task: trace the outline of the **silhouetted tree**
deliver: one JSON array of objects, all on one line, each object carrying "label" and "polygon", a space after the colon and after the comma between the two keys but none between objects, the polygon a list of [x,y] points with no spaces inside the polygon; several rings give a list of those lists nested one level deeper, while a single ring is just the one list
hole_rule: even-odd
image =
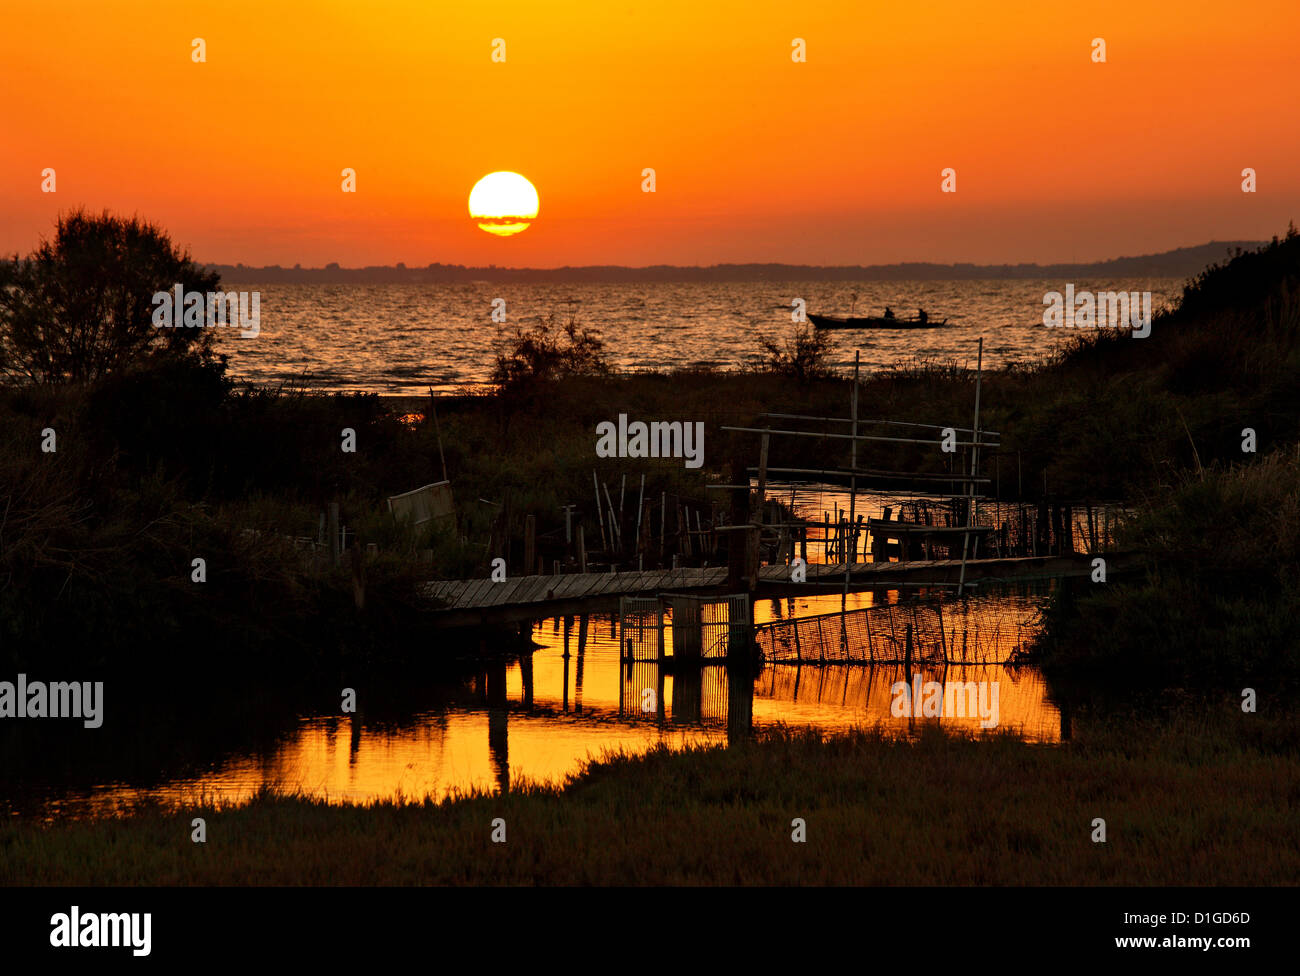
[{"label": "silhouetted tree", "polygon": [[758,337],[759,355],[759,368],[764,371],[787,377],[803,383],[832,376],[833,371],[827,360],[834,346],[828,333],[816,331],[805,324],[793,330],[791,334],[783,340],[762,336]]},{"label": "silhouetted tree", "polygon": [[160,229],[137,218],[119,218],[106,212],[98,217],[78,210],[59,218],[53,241],[44,241],[27,257],[0,261],[0,376],[13,381],[43,384],[90,382],[154,360],[172,357],[211,360],[213,335],[210,328],[162,328],[153,326],[153,294],[172,291],[177,284],[189,291],[216,291],[220,276],[203,270]]},{"label": "silhouetted tree", "polygon": [[539,318],[535,329],[518,329],[507,345],[496,353],[492,381],[501,393],[508,394],[534,390],[554,380],[573,375],[608,373],[610,368],[604,357],[604,343],[596,331],[578,327],[575,316],[571,315],[567,324],[558,327],[554,312]]}]

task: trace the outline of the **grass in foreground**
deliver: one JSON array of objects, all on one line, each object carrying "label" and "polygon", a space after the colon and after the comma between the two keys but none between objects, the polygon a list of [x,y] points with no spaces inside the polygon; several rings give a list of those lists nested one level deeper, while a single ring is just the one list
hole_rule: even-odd
[{"label": "grass in foreground", "polygon": [[[1062,747],[1034,746],[1006,738],[978,741],[925,733],[914,743],[890,741],[871,731],[831,738],[780,731],[744,746],[604,757],[560,789],[528,785],[502,797],[478,795],[447,802],[352,807],[268,794],[241,808],[145,809],[123,819],[50,826],[12,822],[0,827],[0,883],[217,885],[446,884],[1293,884],[1300,875],[1300,735],[1300,719],[1234,714],[1227,704],[1216,719],[1130,720],[1108,727],[1097,725]],[[190,821],[195,815],[207,818],[207,844],[192,844]],[[807,843],[791,842],[791,821],[798,816],[807,822]],[[491,821],[506,820],[507,843],[491,844]],[[1108,843],[1092,843],[1093,818],[1105,818]]]}]

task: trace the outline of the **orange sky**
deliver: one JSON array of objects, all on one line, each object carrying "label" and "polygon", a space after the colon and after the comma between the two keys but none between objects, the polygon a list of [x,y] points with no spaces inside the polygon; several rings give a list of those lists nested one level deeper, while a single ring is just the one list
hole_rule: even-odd
[{"label": "orange sky", "polygon": [[[890,5],[863,2],[547,2],[516,0],[481,3],[188,0],[184,3],[0,1],[0,83],[8,94],[0,139],[0,252],[27,252],[60,212],[79,205],[139,214],[164,226],[200,260],[254,264],[462,263],[536,266],[760,261],[847,264],[918,260],[992,262],[1090,260],[1226,239],[1266,239],[1300,214],[1300,134],[1294,106],[1300,86],[1300,7],[1292,0],[1235,5],[1205,0],[1064,3],[946,0]],[[539,222],[514,238],[490,238],[468,218],[465,199],[478,178],[501,168],[530,177],[542,197]],[[956,168],[958,193],[940,194],[940,170]],[[1257,169],[1259,192],[1241,193],[1241,169]],[[358,193],[340,192],[342,168],[356,168]],[[1107,64],[1090,61],[1091,38],[1107,42]],[[657,193],[641,192],[642,168],[657,169]],[[794,37],[807,41],[808,63],[791,62]],[[207,63],[190,61],[194,37],[207,41]],[[39,189],[45,166],[57,171],[57,193]],[[506,63],[489,58],[496,37],[506,39]]]}]

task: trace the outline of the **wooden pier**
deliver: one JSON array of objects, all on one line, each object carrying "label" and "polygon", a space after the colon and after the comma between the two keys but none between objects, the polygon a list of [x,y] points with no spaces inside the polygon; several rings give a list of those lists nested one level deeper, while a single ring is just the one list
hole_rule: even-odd
[{"label": "wooden pier", "polygon": [[[666,594],[717,595],[735,591],[735,580],[729,582],[727,566],[636,572],[520,576],[495,583],[487,578],[426,583],[423,594],[437,605],[429,609],[440,625],[449,627],[505,623],[572,614],[617,612],[619,597]],[[957,584],[961,577],[961,559],[927,561],[807,565],[807,582],[792,582],[789,565],[761,566],[756,598],[786,597],[840,591],[847,577],[849,591]],[[965,560],[965,581],[1018,581],[1090,575],[1093,555],[1076,555]],[[1135,553],[1107,553],[1107,574],[1121,573],[1138,565]]]}]

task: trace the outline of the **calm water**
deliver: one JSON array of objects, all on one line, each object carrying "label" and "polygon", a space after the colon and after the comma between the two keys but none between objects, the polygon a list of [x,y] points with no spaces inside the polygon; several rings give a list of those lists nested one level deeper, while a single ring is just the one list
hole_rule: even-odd
[{"label": "calm water", "polygon": [[[641,710],[646,689],[659,689],[657,664],[641,661],[629,668],[620,661],[617,619],[606,616],[590,619],[586,647],[579,654],[577,622],[567,628],[561,619],[539,621],[532,636],[541,646],[530,659],[484,672],[453,692],[432,693],[426,707],[398,721],[334,714],[302,714],[293,730],[265,748],[229,756],[206,769],[159,783],[104,782],[78,790],[27,784],[25,811],[48,818],[109,815],[145,798],[173,804],[203,798],[239,802],[268,786],[294,790],[341,803],[430,796],[439,798],[474,788],[498,792],[524,780],[560,782],[606,750],[642,751],[657,743],[727,742],[730,719],[743,726],[749,714],[755,730],[780,724],[834,731],[877,726],[904,736],[931,722],[978,732],[979,718],[906,718],[891,714],[891,684],[906,680],[901,666],[767,666],[749,688],[731,689],[725,667],[705,666],[696,682],[664,675],[662,715]],[[992,665],[920,669],[923,680],[999,682],[999,728],[1039,742],[1059,740],[1061,718],[1038,671]],[[973,600],[970,621],[1031,633],[1042,596],[1007,595]],[[757,603],[757,622],[839,610],[839,595]],[[872,606],[871,594],[850,594],[848,609]]]},{"label": "calm water", "polygon": [[[104,781],[72,790],[58,783],[21,785],[22,812],[50,818],[110,814],[145,798],[174,803],[204,798],[238,802],[269,786],[343,802],[450,795],[472,789],[503,790],[524,780],[561,782],[607,750],[642,751],[657,743],[724,742],[739,729],[787,725],[833,731],[878,725],[903,736],[933,721],[978,730],[979,718],[913,718],[893,716],[891,686],[905,677],[895,666],[767,666],[750,686],[731,688],[726,668],[709,665],[695,680],[658,674],[654,662],[623,666],[616,620],[592,620],[585,649],[559,619],[538,621],[532,635],[541,648],[528,659],[483,673],[456,690],[433,691],[399,717],[301,713],[276,741],[229,754],[204,768],[156,781]],[[986,363],[1031,359],[1049,352],[1060,333],[1041,326],[1042,293],[1059,282],[979,281],[850,286],[824,283],[800,285],[385,286],[269,286],[262,289],[262,333],[256,340],[223,337],[236,376],[274,383],[310,372],[315,387],[401,393],[462,389],[485,381],[500,328],[486,324],[492,297],[506,297],[513,321],[573,305],[583,321],[603,329],[612,362],[628,370],[703,364],[734,368],[745,363],[759,331],[788,328],[790,297],[805,297],[811,310],[847,308],[851,290],[859,292],[859,309],[893,305],[901,314],[917,304],[958,323],[953,330],[855,334],[869,369],[912,357],[968,359],[974,336],[985,335]],[[996,682],[999,688],[999,727],[1036,741],[1057,741],[1062,720],[1038,671],[991,664],[923,670],[924,680]],[[981,594],[970,602],[968,626],[1007,635],[1009,647],[1031,635],[1041,596]],[[834,594],[757,604],[758,622],[837,611],[841,597]],[[789,498],[799,512],[814,519],[848,504],[843,490],[804,489]],[[1171,280],[1076,282],[1078,288],[1152,290],[1155,306],[1175,295],[1182,282]],[[662,687],[661,710],[642,712],[643,694]],[[900,500],[882,497],[859,501],[863,515]],[[850,594],[848,609],[872,606],[871,593]],[[853,346],[842,339],[841,351],[851,361]],[[812,562],[822,558],[814,542],[808,551]]]},{"label": "calm water", "polygon": [[[202,769],[154,782],[108,780],[72,790],[62,783],[25,783],[7,805],[0,795],[0,809],[53,819],[114,814],[143,799],[178,804],[205,798],[239,803],[266,787],[298,791],[335,802],[360,803],[382,799],[444,797],[472,789],[503,790],[524,780],[560,782],[606,750],[640,752],[657,744],[724,743],[738,730],[785,725],[833,732],[875,726],[903,736],[930,722],[979,732],[978,717],[914,718],[893,716],[891,685],[907,680],[901,665],[766,666],[750,686],[731,688],[725,667],[707,665],[694,682],[665,673],[661,687],[655,662],[622,663],[617,618],[590,617],[586,644],[580,654],[578,622],[549,619],[535,622],[531,636],[540,647],[529,659],[483,672],[456,688],[431,690],[400,716],[367,717],[364,707],[358,715],[303,713],[274,741],[232,753]],[[1062,719],[1037,669],[989,664],[918,668],[924,681],[998,683],[998,728],[1035,741],[1058,741]],[[995,635],[996,655],[981,660],[1001,661],[1033,635],[1046,595],[977,590],[962,617],[948,619],[954,631]],[[755,624],[839,611],[839,593],[757,602]],[[848,495],[842,489],[802,492],[794,507],[806,517],[847,507]],[[846,608],[851,611],[900,600],[900,592],[848,594]],[[642,711],[645,689],[662,695],[662,711]],[[877,504],[897,504],[902,498],[858,499],[874,512]],[[822,562],[822,552],[810,541],[809,561]],[[664,647],[672,654],[672,631],[667,628]]]},{"label": "calm water", "polygon": [[[1043,326],[1043,293],[1063,289],[1066,282],[1051,280],[977,280],[873,283],[783,282],[690,284],[244,285],[261,293],[261,334],[246,340],[223,330],[218,339],[237,378],[265,385],[306,378],[313,388],[408,394],[462,391],[487,381],[497,343],[516,328],[552,311],[565,320],[572,309],[581,324],[601,331],[611,363],[623,370],[652,370],[697,365],[736,369],[752,361],[759,334],[781,335],[791,327],[791,300],[803,297],[810,312],[847,313],[855,291],[858,311],[879,314],[887,304],[904,316],[922,306],[936,319],[948,318],[952,328],[840,333],[834,358],[841,366],[852,365],[854,350],[861,350],[863,366],[870,371],[915,357],[973,362],[976,337],[985,337],[985,362],[994,367],[1010,362],[1034,360],[1050,352],[1068,332]],[[1182,279],[1076,280],[1076,289],[1151,291],[1153,310],[1181,295]],[[491,323],[492,299],[506,300],[507,325]]]}]

